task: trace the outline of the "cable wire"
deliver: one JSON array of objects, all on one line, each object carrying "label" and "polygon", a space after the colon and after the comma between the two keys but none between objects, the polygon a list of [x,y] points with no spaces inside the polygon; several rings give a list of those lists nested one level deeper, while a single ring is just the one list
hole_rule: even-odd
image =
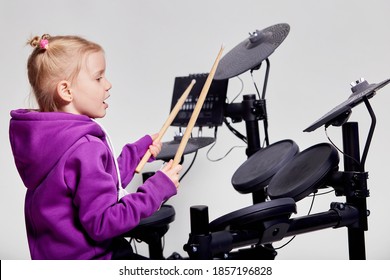
[{"label": "cable wire", "polygon": [[179,181],[180,183],[181,181],[187,174],[192,167],[194,163],[198,153],[198,149],[197,151],[196,149],[195,154],[192,160],[192,161],[187,169],[180,178]]},{"label": "cable wire", "polygon": [[361,163],[353,157],[349,155],[344,152],[338,147],[335,144],[330,138],[327,131],[327,127],[325,125],[325,132],[326,136],[329,141],[340,153],[354,161],[354,162],[358,164],[359,168],[361,168]]},{"label": "cable wire", "polygon": [[228,156],[228,155],[232,150],[236,148],[241,148],[246,146],[234,146],[229,149],[222,157],[215,159],[210,158],[209,153],[210,155],[211,150],[213,149],[217,142],[217,127],[215,127],[214,136],[215,141],[214,142],[208,150],[206,154],[207,159],[212,162],[216,162],[221,160]]}]

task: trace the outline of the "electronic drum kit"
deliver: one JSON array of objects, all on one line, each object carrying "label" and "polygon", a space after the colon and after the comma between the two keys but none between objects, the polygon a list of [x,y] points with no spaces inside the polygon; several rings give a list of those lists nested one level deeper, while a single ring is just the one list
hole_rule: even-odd
[{"label": "electronic drum kit", "polygon": [[[348,227],[349,259],[365,259],[364,232],[368,230],[366,201],[370,194],[367,185],[368,173],[363,169],[374,130],[376,117],[368,101],[377,91],[389,83],[390,78],[377,84],[370,84],[362,79],[352,84],[352,93],[345,102],[340,104],[303,131],[310,132],[322,126],[342,126],[343,141],[344,171],[339,171],[339,151],[330,143],[320,143],[301,151],[293,140],[283,140],[269,145],[263,148],[259,146],[257,123],[260,119],[266,121],[266,114],[245,120],[247,125],[248,143],[248,158],[233,174],[231,182],[236,191],[240,193],[253,195],[253,205],[231,212],[210,222],[208,215],[208,207],[204,205],[192,206],[190,210],[191,230],[188,241],[184,246],[184,250],[188,253],[189,259],[274,259],[277,254],[271,243],[293,236],[328,228]],[[287,36],[290,29],[289,24],[277,24],[262,30],[257,30],[223,57],[215,73],[214,79],[229,79],[250,70],[258,69],[262,62],[266,60],[268,65],[268,58]],[[149,243],[150,259],[164,259],[161,240],[175,217],[174,207],[164,204],[159,211],[149,218],[142,220],[139,226],[126,235]],[[333,188],[336,195],[345,197],[345,202],[332,202],[328,211],[303,216],[293,217],[297,212],[296,203],[323,188]],[[365,103],[371,117],[371,125],[362,157],[359,150],[359,132],[357,122],[348,122],[353,107]],[[184,154],[192,153],[214,142],[213,138],[195,138],[189,141]],[[178,145],[178,138],[163,144],[163,149],[157,159],[168,160],[173,157]],[[249,100],[253,105],[248,107],[251,113],[258,102],[255,97],[244,96],[244,102]],[[247,115],[248,111],[241,114]]]}]

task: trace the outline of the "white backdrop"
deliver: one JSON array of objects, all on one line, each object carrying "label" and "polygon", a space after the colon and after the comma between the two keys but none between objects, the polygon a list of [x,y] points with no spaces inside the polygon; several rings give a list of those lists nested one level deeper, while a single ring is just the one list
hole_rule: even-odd
[{"label": "white backdrop", "polygon": [[[108,68],[107,77],[113,83],[107,116],[101,121],[109,131],[117,150],[147,133],[157,132],[169,113],[174,78],[192,73],[203,73],[209,71],[221,45],[225,44],[225,53],[248,37],[248,33],[279,23],[287,23],[292,27],[288,37],[270,57],[271,67],[267,96],[270,142],[292,138],[302,150],[317,143],[328,141],[322,128],[310,133],[304,133],[303,129],[350,96],[350,82],[362,77],[372,84],[390,78],[390,45],[389,18],[390,2],[385,0],[360,1],[314,1],[306,0],[288,1],[276,0],[272,1],[250,0],[231,1],[215,0],[180,1],[122,0],[104,1],[0,0],[0,31],[1,36],[0,55],[1,108],[0,113],[1,164],[0,199],[0,259],[30,259],[25,231],[23,209],[25,190],[15,168],[8,139],[9,110],[29,106],[29,88],[26,75],[26,60],[32,49],[24,44],[30,36],[48,33],[53,35],[76,34],[97,42],[105,48]],[[212,162],[206,158],[207,147],[199,150],[194,166],[182,181],[178,195],[169,201],[176,209],[176,218],[165,237],[165,256],[175,251],[186,257],[182,248],[188,239],[190,206],[199,204],[208,205],[211,219],[252,204],[251,196],[240,194],[233,189],[230,180],[235,171],[246,159],[244,148],[236,148],[222,161]],[[369,218],[369,230],[366,234],[367,259],[390,259],[390,223],[387,217],[390,192],[386,173],[389,169],[388,133],[390,86],[382,89],[371,102],[378,119],[378,123],[366,165],[370,175],[368,183],[371,193],[368,203],[371,214]],[[297,236],[294,241],[278,252],[277,259],[348,259],[347,229],[328,229]],[[231,147],[243,144],[223,126],[219,129],[217,145],[210,153],[211,158],[222,157]],[[354,108],[351,120],[359,122],[363,144],[369,124],[369,118],[364,106]],[[313,212],[327,211],[331,202],[341,200],[330,194],[316,199]],[[243,73],[244,94],[255,93],[249,73]],[[231,100],[241,88],[237,78],[230,80],[228,96]],[[330,127],[329,136],[341,147],[341,129]],[[308,197],[298,203],[298,214],[303,215],[309,210],[310,201]],[[261,90],[264,74],[261,70],[253,75]],[[128,190],[135,189],[141,182],[141,175],[136,175]],[[147,166],[144,171],[154,171],[162,164],[158,161]],[[171,127],[163,140],[170,141],[177,129]],[[189,154],[184,160],[184,171],[193,157]],[[245,132],[243,122],[234,125],[240,131]],[[204,136],[212,136],[213,130],[204,129]],[[138,245],[139,253],[146,253],[146,247]],[[288,239],[275,244],[283,245]]]}]

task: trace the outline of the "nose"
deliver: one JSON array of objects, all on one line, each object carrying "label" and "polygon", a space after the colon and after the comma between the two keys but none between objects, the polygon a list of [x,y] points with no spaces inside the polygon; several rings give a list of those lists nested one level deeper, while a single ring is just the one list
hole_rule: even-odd
[{"label": "nose", "polygon": [[112,84],[107,80],[109,79],[106,79],[106,86],[105,84],[106,91],[108,91],[112,88]]}]

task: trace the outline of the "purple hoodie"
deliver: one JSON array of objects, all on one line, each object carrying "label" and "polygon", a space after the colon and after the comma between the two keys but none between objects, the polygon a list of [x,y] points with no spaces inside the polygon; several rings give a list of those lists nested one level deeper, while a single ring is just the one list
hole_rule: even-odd
[{"label": "purple hoodie", "polygon": [[[21,109],[11,112],[10,131],[10,141],[17,169],[27,189],[25,201],[25,219],[30,252],[32,259],[110,259],[112,255],[111,247],[112,239],[123,234],[135,227],[141,219],[149,216],[159,209],[163,201],[176,194],[176,188],[172,181],[162,172],[158,171],[133,193],[125,196],[118,201],[118,180],[113,157],[102,128],[87,116],[56,112],[45,113]],[[153,140],[148,135],[132,144],[128,144],[124,147],[118,160],[123,186],[127,186],[133,177],[135,168]]]}]

